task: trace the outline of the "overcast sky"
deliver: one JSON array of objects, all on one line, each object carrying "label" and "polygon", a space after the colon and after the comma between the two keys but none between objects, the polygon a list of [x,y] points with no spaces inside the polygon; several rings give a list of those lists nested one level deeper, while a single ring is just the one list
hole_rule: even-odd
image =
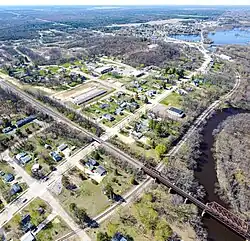
[{"label": "overcast sky", "polygon": [[0,5],[157,5],[173,5],[171,4],[188,5],[190,4],[195,5],[246,5],[250,5],[250,0],[173,0],[120,0],[0,0]]}]

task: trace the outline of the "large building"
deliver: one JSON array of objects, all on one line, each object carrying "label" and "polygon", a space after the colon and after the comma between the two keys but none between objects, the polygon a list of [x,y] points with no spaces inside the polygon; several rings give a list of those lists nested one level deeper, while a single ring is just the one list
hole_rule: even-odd
[{"label": "large building", "polygon": [[108,91],[106,90],[101,89],[95,88],[78,96],[73,98],[73,100],[72,100],[74,104],[79,105],[80,105],[86,102],[102,95],[106,93]]},{"label": "large building", "polygon": [[95,72],[97,72],[99,74],[104,74],[112,71],[113,69],[113,67],[108,66],[105,66],[97,68],[96,67]]},{"label": "large building", "polygon": [[168,110],[168,113],[173,116],[181,118],[183,118],[185,114],[184,113],[183,111],[179,109],[174,107],[170,107]]}]

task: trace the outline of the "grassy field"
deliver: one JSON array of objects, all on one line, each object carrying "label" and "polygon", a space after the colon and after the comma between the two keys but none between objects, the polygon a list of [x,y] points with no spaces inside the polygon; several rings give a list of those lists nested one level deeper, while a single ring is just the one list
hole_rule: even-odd
[{"label": "grassy field", "polygon": [[80,173],[84,174],[78,169],[76,168],[72,169],[74,170],[69,171],[69,173],[65,175],[70,179],[71,183],[72,183],[77,186],[77,189],[73,191],[69,190],[64,187],[62,191],[56,198],[58,198],[60,202],[67,212],[71,215],[69,204],[74,203],[80,208],[84,208],[86,209],[89,216],[93,217],[107,208],[110,204],[107,197],[103,194],[101,187],[98,185],[93,184],[90,180],[82,180],[79,176]]},{"label": "grassy field", "polygon": [[[30,203],[10,220],[3,228],[6,234],[8,240],[12,239],[14,241],[19,240],[22,235],[24,234],[21,228],[20,224],[21,220],[24,215],[29,214],[31,217],[31,223],[36,226],[38,225],[48,217],[51,212],[52,211],[50,205],[45,202],[39,198],[37,198]],[[41,214],[38,210],[39,208],[43,208],[45,212]]]},{"label": "grassy field", "polygon": [[172,93],[165,98],[165,99],[160,102],[160,103],[168,106],[181,107],[181,100],[182,100],[181,96],[177,93],[174,92]]},{"label": "grassy field", "polygon": [[36,236],[36,240],[39,241],[51,241],[56,240],[62,237],[71,231],[72,231],[70,228],[61,217],[57,216],[53,219],[53,220],[44,227]]}]

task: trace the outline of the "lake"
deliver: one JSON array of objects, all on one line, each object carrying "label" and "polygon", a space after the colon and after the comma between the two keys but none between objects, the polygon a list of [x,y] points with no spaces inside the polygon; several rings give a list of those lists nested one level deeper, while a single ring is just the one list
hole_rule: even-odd
[{"label": "lake", "polygon": [[242,30],[238,28],[236,28],[236,29],[220,31],[216,31],[213,35],[213,33],[209,33],[208,36],[208,38],[212,40],[214,45],[236,44],[249,44],[250,42],[250,28],[247,32],[247,30]]},{"label": "lake", "polygon": [[181,40],[187,41],[196,42],[200,41],[201,37],[200,39],[200,35],[190,34],[182,34],[178,35],[173,35],[169,36],[169,37]]}]

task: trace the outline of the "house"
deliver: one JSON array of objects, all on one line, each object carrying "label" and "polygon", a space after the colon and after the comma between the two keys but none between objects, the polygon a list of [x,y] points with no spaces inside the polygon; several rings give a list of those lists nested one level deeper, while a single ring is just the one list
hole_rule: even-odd
[{"label": "house", "polygon": [[96,67],[95,72],[97,72],[99,74],[103,74],[111,72],[113,69],[113,67],[109,66],[105,66],[97,68]]},{"label": "house", "polygon": [[58,145],[58,149],[57,147],[58,151],[62,151],[66,149],[67,147],[68,149],[68,145],[64,143],[62,144],[59,146]]},{"label": "house", "polygon": [[119,105],[121,109],[122,108],[126,108],[126,107],[128,103],[124,101],[125,102],[123,102]]},{"label": "house", "polygon": [[44,147],[47,149],[52,149],[52,148],[49,144],[45,144]]},{"label": "house", "polygon": [[6,134],[12,131],[13,129],[13,127],[9,127],[11,126],[5,128],[1,131]]},{"label": "house", "polygon": [[57,162],[62,160],[62,157],[55,151],[50,153],[51,156],[54,160],[55,161]]},{"label": "house", "polygon": [[35,236],[33,235],[31,231],[30,231],[26,233],[20,238],[20,241],[34,241],[35,240]]},{"label": "house", "polygon": [[23,152],[24,153],[20,153],[15,156],[15,158],[19,161],[21,161],[19,160],[27,155],[27,153]]},{"label": "house", "polygon": [[140,132],[134,131],[130,134],[133,134],[131,135],[138,139],[142,138],[143,136],[144,135]]},{"label": "house", "polygon": [[123,115],[123,109],[121,108],[119,108],[115,110],[114,114],[117,115]]},{"label": "house", "polygon": [[26,214],[21,220],[20,225],[23,231],[26,233],[31,230],[31,229],[33,226],[31,222],[31,218],[30,214]]},{"label": "house", "polygon": [[112,122],[113,121],[116,119],[111,115],[109,114],[104,114],[103,117],[105,119]]},{"label": "house", "polygon": [[121,98],[120,97],[125,95],[125,93],[121,91],[118,91],[116,94],[117,98]]},{"label": "house", "polygon": [[147,90],[147,94],[149,97],[153,97],[156,93],[156,90],[149,90],[148,92]]},{"label": "house", "polygon": [[12,196],[22,191],[22,190],[21,186],[17,183],[13,184],[15,185],[12,185],[10,192],[11,196]]},{"label": "house", "polygon": [[92,159],[89,159],[85,164],[88,168],[88,169],[92,171],[95,167],[99,165],[99,164],[96,160]]},{"label": "house", "polygon": [[180,89],[177,91],[180,95],[185,95],[189,93],[185,90],[181,89]]},{"label": "house", "polygon": [[105,103],[102,104],[98,107],[101,109],[105,109],[109,107],[109,104]]},{"label": "house", "polygon": [[183,111],[179,109],[174,107],[171,107],[167,110],[169,114],[180,118],[184,117],[184,115],[185,115]]},{"label": "house", "polygon": [[16,124],[17,128],[19,128],[26,124],[27,124],[31,122],[36,119],[36,116],[35,115],[31,115],[31,116],[25,118],[17,121]]},{"label": "house", "polygon": [[21,157],[19,161],[21,165],[25,165],[31,161],[32,159],[33,158],[29,155],[25,155],[27,156]]},{"label": "house", "polygon": [[111,240],[112,241],[127,241],[127,239],[120,233],[119,232],[115,233],[115,234]]},{"label": "house", "polygon": [[14,175],[10,173],[6,173],[4,177],[5,182],[10,182],[14,180],[15,179]]},{"label": "house", "polygon": [[40,169],[40,165],[41,164],[37,163],[33,165],[31,169],[32,172],[36,172]]},{"label": "house", "polygon": [[100,175],[100,176],[104,176],[107,172],[104,167],[100,166],[98,166],[97,170],[96,168],[96,173]]}]

